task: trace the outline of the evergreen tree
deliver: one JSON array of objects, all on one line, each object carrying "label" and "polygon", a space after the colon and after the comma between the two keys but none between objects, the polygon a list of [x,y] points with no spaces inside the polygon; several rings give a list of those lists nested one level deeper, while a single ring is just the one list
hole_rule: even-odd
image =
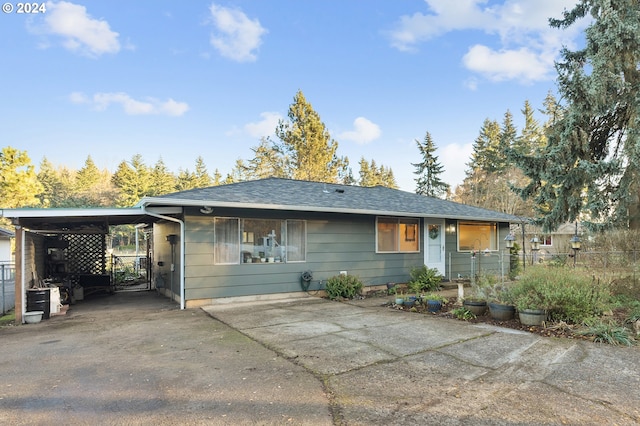
[{"label": "evergreen tree", "polygon": [[523,109],[521,110],[525,120],[525,124],[520,135],[513,144],[513,148],[517,153],[527,155],[537,152],[543,148],[546,144],[546,138],[543,130],[534,116],[534,110],[531,106],[528,100],[526,100]]},{"label": "evergreen tree", "polygon": [[132,157],[130,164],[125,161],[121,162],[112,177],[112,182],[119,190],[120,194],[116,203],[118,207],[129,207],[134,205],[139,202],[141,198],[151,193],[151,172],[145,164],[140,154],[137,154]]},{"label": "evergreen tree", "polygon": [[188,169],[180,169],[176,181],[176,191],[183,191],[198,188],[198,179],[195,173],[190,172]]},{"label": "evergreen tree", "polygon": [[215,186],[221,185],[222,181],[222,176],[219,170],[216,168],[213,175],[213,180],[212,184]]},{"label": "evergreen tree", "polygon": [[250,148],[254,154],[254,158],[249,161],[244,171],[246,175],[247,179],[261,179],[271,177],[278,177],[283,178],[288,177],[285,170],[284,157],[279,153],[278,149],[274,146],[273,142],[268,139],[263,137],[257,147]]},{"label": "evergreen tree", "polygon": [[444,172],[444,167],[438,162],[438,158],[435,154],[437,148],[433,142],[431,134],[427,132],[422,143],[416,139],[415,141],[422,159],[421,163],[412,163],[415,169],[414,174],[417,174],[416,183],[416,193],[422,195],[433,197],[442,198],[446,196],[450,189],[450,185],[441,180],[440,175]]},{"label": "evergreen tree", "polygon": [[288,113],[288,121],[280,120],[275,133],[281,141],[274,146],[283,157],[286,175],[294,179],[327,182],[340,182],[341,175],[345,175],[348,166],[345,161],[337,156],[338,143],[332,139],[324,124],[317,113],[303,95],[302,91],[298,91],[294,97],[294,102],[290,105]]},{"label": "evergreen tree", "polygon": [[101,175],[100,171],[95,164],[90,156],[88,156],[83,167],[76,173],[76,190],[81,192],[89,190],[100,182]]},{"label": "evergreen tree", "polygon": [[37,177],[34,166],[31,164],[31,160],[26,152],[7,146],[0,153],[0,198],[3,207],[7,208],[30,207],[38,205],[40,200],[38,196],[44,189]]},{"label": "evergreen tree", "polygon": [[369,163],[363,156],[359,163],[359,168],[360,166],[358,185],[364,187],[383,186],[391,188],[397,188],[397,184],[395,178],[391,169],[381,165],[379,167],[373,159]]},{"label": "evergreen tree", "polygon": [[564,48],[562,58],[556,65],[558,76],[558,91],[566,102],[561,112],[550,125],[545,149],[537,155],[527,156],[509,152],[531,181],[520,192],[523,197],[534,197],[539,215],[539,222],[545,230],[554,229],[562,223],[574,221],[584,212],[593,224],[601,227],[618,226],[640,229],[640,10],[638,0],[581,0],[573,9],[564,12],[562,19],[550,19],[550,26],[563,29],[570,27],[583,17],[590,16],[593,20],[586,30],[586,46],[574,52]]},{"label": "evergreen tree", "polygon": [[474,141],[472,148],[471,160],[467,165],[467,169],[465,172],[465,178],[462,185],[456,192],[456,201],[467,204],[477,206],[487,206],[487,201],[488,183],[487,178],[489,174],[496,169],[496,158],[495,153],[500,143],[501,133],[500,126],[497,121],[488,119],[485,119],[477,137]]},{"label": "evergreen tree", "polygon": [[211,177],[208,173],[208,171],[203,158],[199,155],[196,160],[195,173],[194,171],[196,188],[203,188],[211,186],[212,181]]},{"label": "evergreen tree", "polygon": [[176,177],[169,171],[162,158],[159,158],[155,164],[151,172],[151,185],[149,193],[150,196],[161,196],[175,191],[176,185]]},{"label": "evergreen tree", "polygon": [[44,157],[40,164],[37,177],[43,188],[41,192],[38,196],[40,205],[45,208],[47,208],[55,206],[59,183],[53,164],[45,157]]}]

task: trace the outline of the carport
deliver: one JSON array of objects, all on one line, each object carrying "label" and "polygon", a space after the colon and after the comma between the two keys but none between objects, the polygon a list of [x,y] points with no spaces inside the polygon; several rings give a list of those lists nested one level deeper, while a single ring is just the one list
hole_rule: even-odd
[{"label": "carport", "polygon": [[[65,286],[73,287],[83,278],[88,286],[104,286],[107,290],[111,285],[106,273],[107,246],[105,242],[111,225],[133,225],[152,228],[151,248],[154,254],[153,259],[168,259],[150,263],[152,288],[161,281],[164,274],[171,273],[170,288],[163,284],[157,286],[161,293],[179,302],[184,310],[184,227],[182,207],[155,207],[138,206],[131,208],[24,209],[0,209],[0,216],[10,219],[15,228],[15,254],[16,274],[15,304],[16,322],[23,323],[27,305],[27,291],[47,275],[55,275],[58,267],[71,277]],[[60,259],[56,254],[62,251],[69,253],[70,259]]]}]

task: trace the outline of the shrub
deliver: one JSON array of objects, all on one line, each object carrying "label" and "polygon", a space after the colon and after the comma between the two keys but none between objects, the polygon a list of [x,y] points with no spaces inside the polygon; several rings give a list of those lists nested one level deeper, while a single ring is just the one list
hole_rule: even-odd
[{"label": "shrub", "polygon": [[340,298],[353,299],[356,295],[360,294],[363,287],[363,284],[359,278],[353,275],[337,275],[328,279],[326,285],[326,292],[329,298],[332,300]]},{"label": "shrub", "polygon": [[520,262],[519,255],[520,247],[518,243],[514,241],[514,245],[509,251],[509,278],[514,279],[519,275],[522,269],[522,266]]},{"label": "shrub", "polygon": [[411,291],[417,294],[426,291],[434,291],[439,289],[439,285],[442,281],[442,277],[436,268],[429,268],[424,265],[424,266],[412,268],[410,272],[410,279],[408,283],[408,286]]},{"label": "shrub", "polygon": [[510,288],[515,304],[519,309],[532,308],[536,307],[547,310],[552,320],[569,322],[579,324],[589,319],[600,315],[609,308],[610,292],[608,285],[574,269],[557,267],[552,268],[538,267],[528,269],[524,275]]}]

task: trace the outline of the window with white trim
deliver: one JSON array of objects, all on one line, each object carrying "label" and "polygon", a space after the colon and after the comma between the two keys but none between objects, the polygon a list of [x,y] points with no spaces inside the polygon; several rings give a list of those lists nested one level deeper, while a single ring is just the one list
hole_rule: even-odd
[{"label": "window with white trim", "polygon": [[217,217],[214,221],[214,264],[265,263],[300,262],[306,262],[306,221],[300,220],[254,219],[224,218]]},{"label": "window with white trim", "polygon": [[380,253],[397,252],[420,252],[419,223],[419,219],[410,218],[376,217],[376,252]]}]

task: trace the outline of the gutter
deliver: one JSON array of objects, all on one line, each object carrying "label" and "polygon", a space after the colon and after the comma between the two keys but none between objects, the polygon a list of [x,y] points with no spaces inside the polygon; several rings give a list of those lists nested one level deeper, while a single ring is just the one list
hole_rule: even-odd
[{"label": "gutter", "polygon": [[[517,222],[518,216],[503,214],[508,217],[498,217],[491,214],[484,216],[464,215],[438,212],[436,213],[427,213],[416,211],[405,211],[362,209],[342,207],[337,207],[304,205],[272,204],[229,201],[196,200],[180,199],[173,199],[157,197],[143,197],[138,205],[145,204],[152,204],[168,206],[193,207],[232,208],[258,209],[269,210],[286,210],[290,211],[368,215],[379,216],[412,217],[459,220],[484,221],[506,222],[507,223]],[[491,213],[498,213],[494,212],[487,210]],[[487,209],[477,208],[483,210]]]},{"label": "gutter", "polygon": [[142,212],[147,215],[161,219],[179,223],[180,225],[180,309],[183,310],[185,309],[185,225],[183,220],[155,213],[147,210],[147,205],[145,204],[141,206],[142,208]]}]

